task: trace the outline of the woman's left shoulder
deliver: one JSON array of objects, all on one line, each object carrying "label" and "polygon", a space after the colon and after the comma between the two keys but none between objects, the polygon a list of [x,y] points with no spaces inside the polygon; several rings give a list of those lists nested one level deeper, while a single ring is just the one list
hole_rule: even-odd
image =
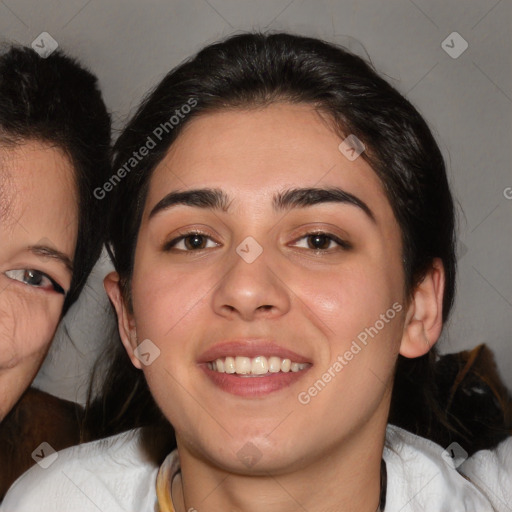
[{"label": "woman's left shoulder", "polygon": [[481,450],[475,453],[464,461],[458,468],[459,472],[475,485],[492,503],[496,510],[512,511],[512,435],[504,440],[496,447],[492,449]]},{"label": "woman's left shoulder", "polygon": [[445,448],[428,439],[418,436],[393,425],[388,425],[384,453],[388,474],[386,511],[417,512],[427,510],[435,510],[439,512],[512,512],[512,438],[499,445],[495,450],[478,452],[469,457],[466,449],[455,442]]}]

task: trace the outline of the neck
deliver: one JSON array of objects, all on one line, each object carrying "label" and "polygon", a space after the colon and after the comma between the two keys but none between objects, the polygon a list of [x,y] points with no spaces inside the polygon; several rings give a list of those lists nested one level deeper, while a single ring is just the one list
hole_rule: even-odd
[{"label": "neck", "polygon": [[364,428],[348,437],[336,447],[329,446],[323,453],[318,452],[312,460],[302,461],[292,469],[268,470],[261,471],[257,474],[236,473],[222,469],[186,450],[180,450],[181,476],[173,481],[172,492],[176,512],[198,511],[209,512],[228,510],[249,512],[265,510],[269,512],[294,512],[301,509],[310,512],[356,510],[360,512],[375,512],[378,508],[380,497],[381,460],[384,442],[385,423],[378,431],[379,435],[375,435],[376,429],[371,420]]}]

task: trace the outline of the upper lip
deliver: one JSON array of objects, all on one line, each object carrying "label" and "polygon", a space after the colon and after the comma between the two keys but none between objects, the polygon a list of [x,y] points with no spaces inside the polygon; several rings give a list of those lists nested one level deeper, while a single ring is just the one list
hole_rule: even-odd
[{"label": "upper lip", "polygon": [[230,356],[240,356],[252,358],[259,356],[263,356],[267,357],[276,356],[285,359],[289,359],[293,362],[302,363],[310,363],[309,359],[291,350],[280,346],[271,340],[253,339],[236,339],[238,340],[225,341],[214,345],[202,353],[198,361],[200,363],[206,363]]}]

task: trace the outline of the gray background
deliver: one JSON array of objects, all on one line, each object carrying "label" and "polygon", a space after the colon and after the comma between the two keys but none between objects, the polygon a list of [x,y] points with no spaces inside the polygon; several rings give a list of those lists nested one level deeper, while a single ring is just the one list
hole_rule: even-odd
[{"label": "gray background", "polygon": [[[0,0],[0,40],[30,45],[43,30],[50,33],[62,49],[77,57],[99,76],[107,104],[113,113],[116,127],[120,128],[146,92],[171,68],[206,44],[237,31],[255,29],[285,30],[319,37],[345,45],[362,56],[369,55],[376,68],[414,103],[430,124],[447,160],[450,180],[459,206],[459,275],[456,308],[440,344],[443,353],[457,351],[485,342],[494,350],[502,376],[512,389],[512,273],[509,268],[512,261],[512,198],[512,189],[511,156],[512,87],[511,32],[511,0],[390,0],[383,2],[368,0],[191,0],[187,1],[87,0]],[[101,260],[79,304],[71,310],[59,332],[49,357],[38,378],[40,386],[64,397],[83,399],[90,362],[103,343],[109,320],[104,318],[107,302],[100,283],[109,263]],[[449,57],[441,43],[455,30],[470,46],[457,58]],[[447,43],[457,49],[461,47],[449,38]]]}]

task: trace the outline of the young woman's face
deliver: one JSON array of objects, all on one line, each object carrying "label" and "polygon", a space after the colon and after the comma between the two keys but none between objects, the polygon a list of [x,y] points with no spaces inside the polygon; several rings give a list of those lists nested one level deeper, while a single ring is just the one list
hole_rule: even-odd
[{"label": "young woman's face", "polygon": [[45,355],[58,323],[64,300],[64,292],[68,290],[71,282],[71,267],[77,236],[77,200],[73,176],[74,171],[68,158],[60,151],[37,142],[28,142],[16,148],[0,148],[0,390],[0,421],[4,418],[34,377]]},{"label": "young woman's face", "polygon": [[180,449],[233,471],[281,471],[325,457],[341,447],[344,440],[375,430],[381,432],[386,423],[394,366],[403,332],[406,311],[400,230],[379,179],[365,160],[349,150],[344,153],[339,148],[341,141],[324,118],[307,105],[276,104],[263,109],[237,110],[206,114],[190,122],[155,171],[150,184],[137,244],[132,285],[133,315],[128,315],[131,348],[141,344],[132,362],[143,369],[155,399],[176,430]]}]

